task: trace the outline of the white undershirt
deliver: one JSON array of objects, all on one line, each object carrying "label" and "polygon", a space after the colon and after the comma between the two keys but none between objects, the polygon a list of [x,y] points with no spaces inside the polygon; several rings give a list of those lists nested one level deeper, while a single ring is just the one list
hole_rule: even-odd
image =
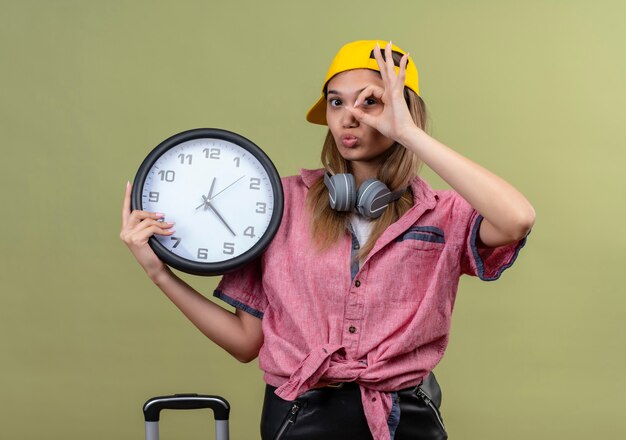
[{"label": "white undershirt", "polygon": [[366,243],[371,233],[373,226],[372,220],[357,214],[353,214],[350,219],[353,231],[361,247]]}]

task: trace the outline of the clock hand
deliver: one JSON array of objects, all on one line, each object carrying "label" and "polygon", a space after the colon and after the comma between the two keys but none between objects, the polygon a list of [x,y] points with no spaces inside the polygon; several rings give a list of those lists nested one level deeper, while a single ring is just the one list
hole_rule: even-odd
[{"label": "clock hand", "polygon": [[202,197],[205,202],[197,207],[196,210],[204,206],[206,205],[204,204],[208,202],[211,200],[211,196],[214,189],[215,181],[216,183],[216,178],[214,177],[212,182],[211,185],[208,196],[206,198],[203,194]]},{"label": "clock hand", "polygon": [[246,176],[244,175],[242,175],[242,176],[226,187],[211,197],[209,198],[209,202],[211,201],[224,191],[232,186]]},{"label": "clock hand", "polygon": [[214,177],[212,182],[211,185],[210,190],[208,196],[209,201],[212,197],[212,194],[214,189],[215,181],[216,183],[216,178]]},{"label": "clock hand", "polygon": [[233,236],[236,236],[235,232],[234,232],[223,218],[216,209],[210,202],[209,200],[205,198],[205,202],[206,202],[205,206],[212,210],[213,212],[227,229],[230,231]]}]

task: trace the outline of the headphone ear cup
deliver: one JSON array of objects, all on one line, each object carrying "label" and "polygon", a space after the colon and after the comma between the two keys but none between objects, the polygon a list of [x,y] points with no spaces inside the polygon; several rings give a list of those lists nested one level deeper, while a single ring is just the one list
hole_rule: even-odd
[{"label": "headphone ear cup", "polygon": [[380,217],[386,209],[390,200],[390,190],[385,184],[378,180],[374,179],[369,179],[362,183],[357,194],[356,209],[362,216],[373,219]]},{"label": "headphone ear cup", "polygon": [[345,176],[344,182],[345,184],[346,198],[346,202],[344,211],[353,211],[356,201],[356,185],[354,176],[351,174],[346,173],[339,176]]},{"label": "headphone ear cup", "polygon": [[324,182],[329,192],[329,202],[332,209],[339,211],[351,211],[354,206],[356,197],[355,192],[355,180],[353,175],[345,173],[332,176],[327,172],[324,177]]}]

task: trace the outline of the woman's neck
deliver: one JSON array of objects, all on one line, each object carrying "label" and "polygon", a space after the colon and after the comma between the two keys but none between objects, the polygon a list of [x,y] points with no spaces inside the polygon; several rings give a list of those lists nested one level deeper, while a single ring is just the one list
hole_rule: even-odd
[{"label": "woman's neck", "polygon": [[366,180],[372,178],[377,178],[378,173],[379,165],[373,163],[356,161],[352,161],[350,164],[352,173],[355,179],[356,188],[359,188],[362,183]]}]

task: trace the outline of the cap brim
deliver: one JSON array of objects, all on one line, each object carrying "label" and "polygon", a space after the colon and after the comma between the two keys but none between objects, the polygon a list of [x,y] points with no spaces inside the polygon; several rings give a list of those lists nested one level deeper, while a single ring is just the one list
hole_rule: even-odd
[{"label": "cap brim", "polygon": [[323,94],[320,98],[307,113],[306,118],[307,121],[316,124],[323,125],[327,125],[326,116],[326,100]]}]

